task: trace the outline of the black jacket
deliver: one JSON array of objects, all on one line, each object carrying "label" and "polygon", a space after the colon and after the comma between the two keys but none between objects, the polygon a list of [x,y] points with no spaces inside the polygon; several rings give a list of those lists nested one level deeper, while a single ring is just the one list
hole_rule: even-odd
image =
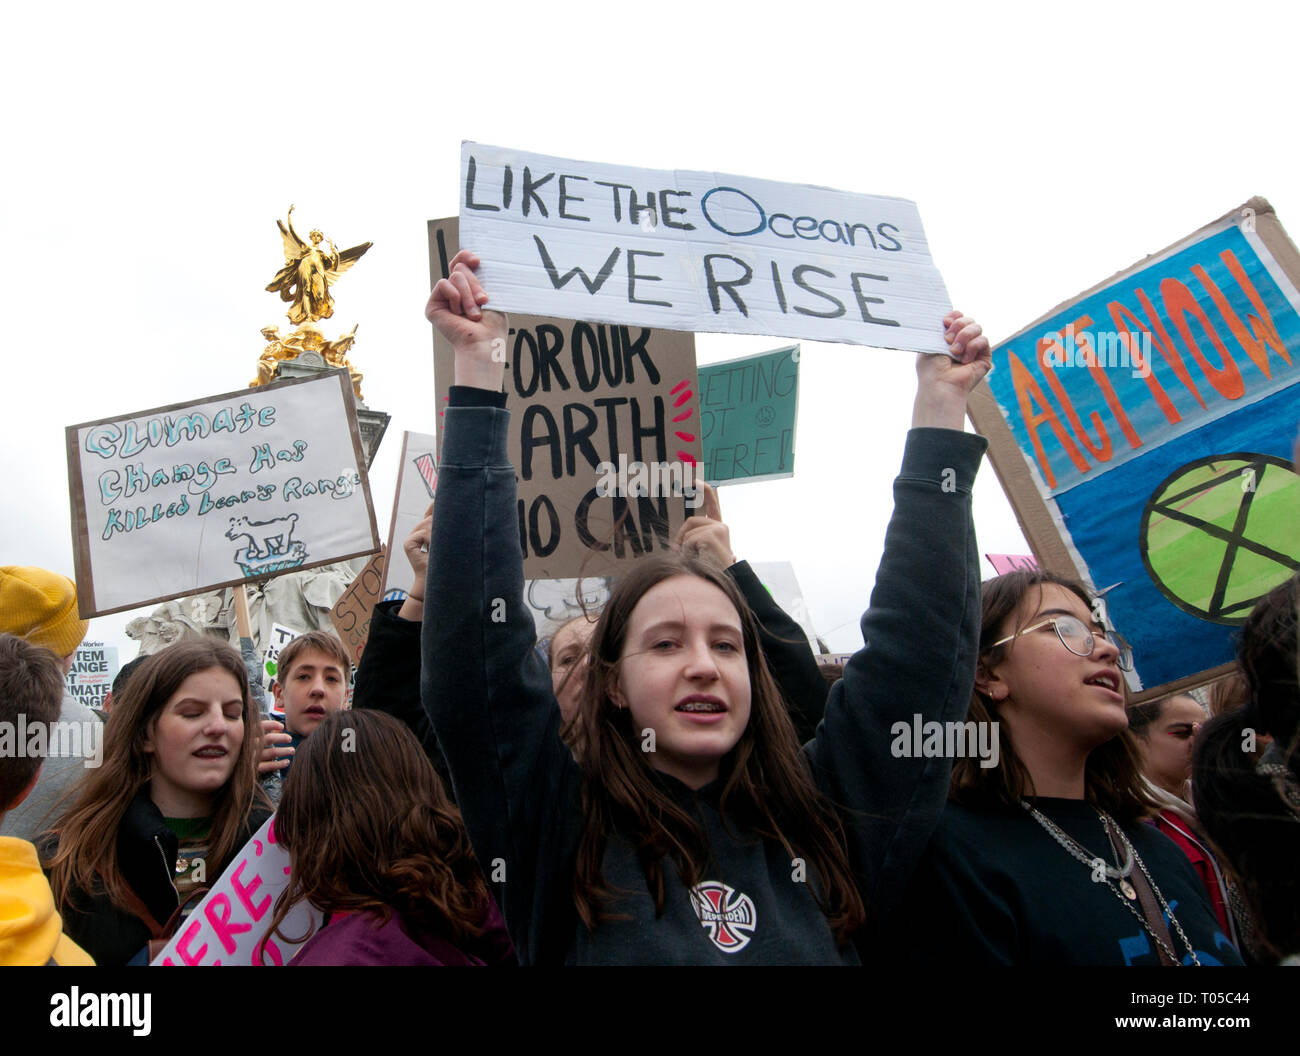
[{"label": "black jacket", "polygon": [[[139,790],[129,806],[117,833],[118,868],[129,887],[140,899],[159,925],[164,927],[178,906],[178,894],[173,882],[179,842],[150,797],[147,783]],[[76,889],[60,908],[63,914],[64,932],[93,957],[97,965],[125,965],[153,938],[149,928],[134,913],[115,904],[103,890],[91,894]],[[242,846],[268,818],[271,812],[256,806],[250,810],[238,848]],[[207,884],[213,885],[228,862],[207,862]],[[57,837],[47,845],[45,858],[57,848]]]},{"label": "black jacket", "polygon": [[[664,785],[704,827],[712,849],[705,882],[689,892],[666,861],[664,913],[657,917],[631,842],[611,835],[601,867],[607,884],[628,894],[616,907],[630,919],[602,924],[592,935],[579,923],[573,903],[573,876],[581,830],[580,769],[559,737],[560,718],[544,663],[533,648],[534,624],[523,603],[523,578],[516,517],[516,477],[506,455],[509,415],[487,393],[453,389],[445,429],[425,602],[440,618],[423,622],[422,693],[452,773],[458,800],[478,858],[489,875],[522,963],[853,963],[854,949],[838,948],[810,889],[815,882],[774,842],[748,837],[721,823],[716,782],[695,792],[665,776]],[[882,561],[862,628],[867,645],[855,655],[830,693],[816,738],[804,750],[817,785],[845,810],[846,848],[870,916],[883,917],[895,907],[944,807],[952,761],[893,758],[889,731],[896,720],[963,718],[972,692],[981,608],[969,489],[986,443],[981,437],[950,430],[918,429],[910,432]],[[498,626],[489,619],[503,600],[507,620]]]},{"label": "black jacket", "polygon": [[375,604],[364,649],[357,668],[353,696],[353,708],[382,711],[405,723],[418,740],[450,795],[452,790],[450,774],[429,718],[420,699],[421,641],[421,622],[401,618],[398,614],[402,601],[382,602]]},{"label": "black jacket", "polygon": [[[1089,866],[1076,860],[1030,815],[1018,807],[994,810],[949,803],[910,884],[900,912],[888,924],[880,946],[886,963],[931,968],[971,968],[989,965],[1036,967],[1067,965],[1159,966],[1160,958],[1141,920]],[[1238,965],[1242,962],[1230,939],[1221,933],[1199,877],[1179,847],[1154,827],[1138,823],[1122,827],[1203,965]],[[1033,804],[1071,838],[1110,864],[1115,856],[1096,808],[1082,800],[1039,798]],[[1184,965],[1193,960],[1176,927],[1168,926],[1176,954]]]}]

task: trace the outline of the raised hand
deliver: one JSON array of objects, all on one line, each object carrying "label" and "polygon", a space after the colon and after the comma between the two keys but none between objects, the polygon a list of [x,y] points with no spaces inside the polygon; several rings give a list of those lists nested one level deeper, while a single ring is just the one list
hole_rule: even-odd
[{"label": "raised hand", "polygon": [[473,252],[461,249],[452,260],[447,278],[440,279],[433,289],[426,305],[425,316],[455,348],[455,384],[500,391],[504,375],[506,339],[508,332],[508,318],[502,313],[481,310],[489,299],[475,273],[481,261]]},{"label": "raised hand", "polygon": [[274,720],[264,719],[261,723],[262,748],[258,757],[257,772],[261,775],[282,770],[290,765],[295,751],[291,745],[292,737],[286,731],[282,723]]},{"label": "raised hand", "polygon": [[736,563],[736,558],[730,546],[729,527],[722,521],[717,490],[701,481],[698,485],[703,494],[703,515],[690,516],[678,531],[675,540],[676,545],[686,553],[692,553],[707,557],[724,569]]},{"label": "raised hand", "polygon": [[951,348],[951,355],[923,354],[917,357],[918,386],[912,426],[963,429],[966,402],[970,393],[992,369],[991,346],[980,325],[955,309],[943,318],[945,340]]}]

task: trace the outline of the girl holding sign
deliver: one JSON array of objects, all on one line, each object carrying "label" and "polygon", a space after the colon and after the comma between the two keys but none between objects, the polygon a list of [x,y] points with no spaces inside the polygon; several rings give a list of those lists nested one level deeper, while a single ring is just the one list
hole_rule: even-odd
[{"label": "girl holding sign", "polygon": [[200,639],[184,640],[144,659],[116,700],[105,730],[102,766],[88,770],[73,804],[56,825],[45,865],[69,935],[102,965],[144,964],[147,944],[170,933],[168,926],[190,894],[213,882],[270,814],[269,805],[256,782],[255,763],[258,747],[259,713],[252,699],[242,656],[228,645]]},{"label": "girl holding sign", "polygon": [[755,621],[733,582],[712,564],[686,554],[643,559],[618,583],[594,631],[581,704],[586,745],[579,764],[563,744],[550,676],[533,647],[533,622],[524,605],[514,470],[508,462],[500,348],[507,331],[505,316],[480,310],[488,300],[474,274],[478,259],[463,250],[430,298],[427,315],[455,348],[455,382],[447,408],[423,630],[423,696],[450,767],[475,851],[496,888],[524,963],[857,963],[856,939],[868,914],[879,920],[898,898],[943,806],[950,768],[946,760],[892,758],[888,731],[895,719],[960,719],[968,703],[974,668],[979,591],[969,490],[986,442],[962,431],[967,394],[989,370],[989,345],[976,324],[954,312],[943,321],[953,356],[921,356],[913,426],[895,490],[896,507],[863,633],[870,646],[856,653],[830,695],[817,738],[801,750],[761,651]]}]

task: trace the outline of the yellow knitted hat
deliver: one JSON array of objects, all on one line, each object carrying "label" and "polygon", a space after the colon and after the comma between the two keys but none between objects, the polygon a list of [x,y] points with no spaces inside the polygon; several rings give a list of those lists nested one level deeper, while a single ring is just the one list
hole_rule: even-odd
[{"label": "yellow knitted hat", "polygon": [[35,567],[0,566],[0,631],[21,637],[33,644],[49,648],[61,658],[72,654],[84,639],[88,630],[88,621],[81,619],[78,614],[75,583],[65,576]]}]

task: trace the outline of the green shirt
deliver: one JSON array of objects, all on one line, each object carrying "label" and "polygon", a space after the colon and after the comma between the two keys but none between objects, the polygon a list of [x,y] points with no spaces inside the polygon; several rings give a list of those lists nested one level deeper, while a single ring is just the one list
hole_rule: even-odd
[{"label": "green shirt", "polygon": [[205,861],[212,818],[164,818],[165,823],[178,838],[178,852],[173,878],[182,904],[197,887],[210,885],[215,878],[208,878]]}]

